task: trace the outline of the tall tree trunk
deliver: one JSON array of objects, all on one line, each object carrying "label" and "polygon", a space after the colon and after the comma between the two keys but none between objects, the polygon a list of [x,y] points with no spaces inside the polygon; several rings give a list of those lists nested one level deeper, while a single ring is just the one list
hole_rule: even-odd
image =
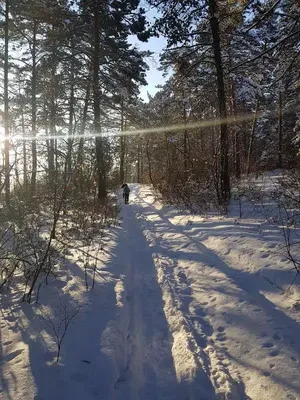
[{"label": "tall tree trunk", "polygon": [[[242,122],[241,120],[241,129],[242,133],[241,138],[241,152],[242,158],[243,160],[247,160],[249,147],[248,132],[248,122],[247,120],[243,120]],[[245,100],[243,100],[240,107],[241,113],[243,115],[249,114],[248,113],[247,105]],[[244,170],[242,167],[242,173],[247,171],[247,165],[245,165]]]},{"label": "tall tree trunk", "polygon": [[[120,141],[120,183],[123,183],[125,178],[124,168],[125,158],[126,139],[125,135],[121,134],[119,139]],[[125,131],[124,130],[124,99],[122,94],[121,96],[121,132]]]},{"label": "tall tree trunk", "polygon": [[37,26],[37,22],[35,18],[33,18],[33,27],[32,50],[32,72],[31,81],[32,89],[31,96],[32,118],[32,136],[33,136],[31,144],[32,160],[31,188],[30,192],[32,197],[35,194],[36,188],[37,162],[37,150],[35,137],[36,135],[36,118],[37,112],[36,107],[37,109],[36,102],[36,44]]},{"label": "tall tree trunk", "polygon": [[138,144],[138,150],[137,154],[138,152],[137,169],[137,182],[140,183],[141,181],[141,141],[139,137]]},{"label": "tall tree trunk", "polygon": [[23,141],[23,184],[25,189],[25,193],[27,193],[28,184],[27,175],[27,156],[26,139],[26,135],[25,124],[24,115],[23,106],[22,104],[21,121],[22,125]]},{"label": "tall tree trunk", "polygon": [[144,157],[143,146],[142,139],[139,140],[141,140],[140,149],[140,177],[141,183],[144,183]]},{"label": "tall tree trunk", "polygon": [[[241,175],[241,170],[240,153],[241,149],[240,142],[240,131],[238,127],[234,124],[232,124],[234,143],[234,156],[235,172],[235,176],[238,180],[239,179]],[[236,100],[235,91],[235,84],[233,80],[232,79],[230,86],[231,91],[230,102],[231,115],[233,115],[235,121],[237,114]]]},{"label": "tall tree trunk", "polygon": [[183,89],[183,121],[185,126],[183,138],[183,144],[184,162],[184,175],[186,179],[188,176],[187,172],[188,168],[188,163],[187,144],[187,130],[186,126],[187,122],[187,114],[185,100],[185,92]]},{"label": "tall tree trunk", "polygon": [[282,93],[283,92],[279,91],[279,111],[278,130],[278,153],[277,168],[282,168],[282,150],[283,132],[283,110],[282,97]]},{"label": "tall tree trunk", "polygon": [[247,159],[247,174],[251,173],[250,172],[251,166],[250,168],[251,161],[251,157],[253,149],[253,146],[255,135],[257,123],[259,106],[259,99],[257,99],[256,104],[254,116],[253,120],[251,133],[248,150]]},{"label": "tall tree trunk", "polygon": [[4,62],[4,111],[5,145],[4,149],[5,159],[5,200],[8,207],[10,206],[10,156],[9,152],[10,148],[9,133],[9,110],[8,87],[8,72],[9,68],[8,61],[8,56],[9,34],[9,0],[6,0],[5,17],[5,39]]},{"label": "tall tree trunk", "polygon": [[56,81],[56,47],[53,42],[52,51],[52,57],[51,78],[50,93],[51,91],[50,98],[50,115],[49,128],[51,139],[50,137],[49,144],[48,161],[49,175],[50,183],[53,184],[55,179],[54,176],[55,175],[56,159],[55,155],[56,153],[56,141],[54,138],[56,134],[56,87],[57,82]]},{"label": "tall tree trunk", "polygon": [[74,83],[75,74],[74,70],[75,52],[75,47],[74,38],[72,35],[71,40],[71,44],[72,54],[70,72],[70,92],[69,109],[69,113],[68,136],[68,147],[66,165],[68,175],[72,174],[71,173],[72,165],[72,156],[73,140],[72,135],[73,137],[73,128],[74,108],[75,98],[74,91],[75,81]]},{"label": "tall tree trunk", "polygon": [[83,166],[84,160],[83,154],[84,148],[84,136],[86,124],[87,119],[89,102],[90,92],[90,82],[88,79],[87,85],[83,111],[82,116],[82,120],[80,130],[80,137],[78,149],[77,160],[77,170],[79,183],[79,187],[82,194],[84,191]]},{"label": "tall tree trunk", "polygon": [[217,11],[217,4],[216,0],[210,0],[208,1],[210,13],[210,24],[213,40],[214,57],[217,79],[219,110],[219,115],[221,120],[220,133],[220,193],[222,202],[225,203],[229,200],[230,194],[230,179],[229,172],[228,149],[228,128],[226,120],[227,118],[226,103],[226,99],[224,79],[220,40],[219,21],[216,15]]},{"label": "tall tree trunk", "polygon": [[100,57],[100,25],[99,2],[96,0],[93,1],[94,8],[94,33],[93,66],[93,91],[94,113],[94,128],[96,137],[95,144],[96,148],[96,152],[98,183],[98,199],[102,201],[106,200],[107,193],[106,184],[104,152],[103,139],[101,136],[101,119],[100,96],[99,79]]},{"label": "tall tree trunk", "polygon": [[151,157],[149,147],[150,138],[148,135],[146,145],[146,154],[148,163],[148,167],[149,177],[151,184],[154,185],[152,173],[152,168]]}]

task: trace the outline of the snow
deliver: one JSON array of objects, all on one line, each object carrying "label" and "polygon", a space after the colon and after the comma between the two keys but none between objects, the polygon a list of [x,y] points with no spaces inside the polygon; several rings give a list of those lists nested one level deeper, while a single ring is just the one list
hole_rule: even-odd
[{"label": "snow", "polygon": [[247,212],[249,204],[245,205],[242,218],[237,217],[237,208],[233,208],[227,217],[191,215],[161,204],[148,186],[131,185],[130,205],[123,206],[121,225],[106,231],[103,248],[97,268],[95,288],[86,290],[79,246],[71,243],[58,277],[41,288],[39,301],[52,315],[56,305],[63,301],[72,310],[80,303],[81,310],[71,323],[62,346],[60,361],[55,363],[56,350],[53,335],[40,316],[41,305],[21,303],[18,285],[1,293],[0,348],[0,400],[49,399],[156,400],[206,400],[229,399],[237,400],[300,399],[299,363],[300,343],[299,330],[300,312],[297,306],[300,299],[299,278],[290,286],[296,275],[285,255],[280,227],[272,221],[273,209],[270,207],[268,220],[257,207],[254,212]]}]

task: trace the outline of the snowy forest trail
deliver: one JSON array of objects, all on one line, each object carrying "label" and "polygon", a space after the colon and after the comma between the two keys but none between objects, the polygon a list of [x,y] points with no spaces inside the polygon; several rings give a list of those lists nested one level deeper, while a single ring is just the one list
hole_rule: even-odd
[{"label": "snowy forest trail", "polygon": [[[88,250],[80,240],[68,243],[67,251],[60,256],[55,276],[41,286],[38,302],[30,304],[21,302],[24,286],[18,283],[1,293],[0,326],[0,400],[82,400],[300,400],[299,362],[300,358],[300,284],[282,251],[282,239],[277,228],[260,217],[246,217],[237,221],[235,216],[193,215],[159,203],[149,186],[131,184],[130,205],[122,205],[120,226],[113,226],[95,240],[101,242],[101,253],[97,259],[95,284],[92,288],[93,267],[85,274],[85,260],[82,253]],[[67,305],[70,313],[80,303],[80,313],[72,322],[63,342],[59,363],[56,362],[56,343],[52,332],[40,311],[47,311],[54,325],[58,323],[57,306]]]},{"label": "snowy forest trail", "polygon": [[119,399],[145,400],[152,399],[204,400],[225,399],[298,399],[300,392],[298,376],[298,361],[300,353],[299,321],[287,314],[268,298],[269,284],[257,274],[251,274],[226,260],[226,252],[221,254],[204,244],[207,236],[200,232],[195,236],[193,231],[178,225],[160,204],[156,202],[149,187],[132,186],[129,206],[123,207],[123,242],[121,246],[127,254],[128,272],[126,288],[130,317],[128,340],[128,364],[116,388]]}]

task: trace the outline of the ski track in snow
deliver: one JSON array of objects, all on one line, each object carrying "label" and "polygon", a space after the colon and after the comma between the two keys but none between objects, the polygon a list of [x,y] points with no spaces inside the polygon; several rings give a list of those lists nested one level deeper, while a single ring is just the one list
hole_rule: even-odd
[{"label": "ski track in snow", "polygon": [[291,297],[285,296],[281,289],[283,284],[288,285],[290,277],[285,258],[276,255],[277,243],[272,229],[266,225],[263,240],[257,233],[264,228],[254,222],[237,225],[228,219],[210,220],[184,215],[155,201],[152,191],[147,186],[131,185],[130,204],[122,209],[122,223],[107,240],[103,265],[98,269],[95,289],[87,293],[84,288],[84,272],[75,261],[76,249],[70,249],[69,255],[74,261],[68,264],[67,275],[53,282],[41,291],[41,301],[47,302],[57,290],[69,300],[77,299],[85,305],[66,337],[62,350],[61,363],[54,364],[55,347],[49,333],[36,317],[34,306],[19,303],[20,293],[12,291],[7,298],[3,294],[0,318],[0,400],[77,400],[81,399],[126,400],[300,400],[299,362],[300,358],[299,311],[290,307],[295,299],[296,289],[289,291]]}]

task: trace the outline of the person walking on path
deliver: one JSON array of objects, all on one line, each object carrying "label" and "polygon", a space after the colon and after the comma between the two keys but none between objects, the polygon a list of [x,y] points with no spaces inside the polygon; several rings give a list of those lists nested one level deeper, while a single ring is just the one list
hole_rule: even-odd
[{"label": "person walking on path", "polygon": [[130,189],[126,183],[123,183],[121,187],[122,189],[123,187],[123,197],[125,201],[125,204],[128,204],[129,202],[129,197]]}]

